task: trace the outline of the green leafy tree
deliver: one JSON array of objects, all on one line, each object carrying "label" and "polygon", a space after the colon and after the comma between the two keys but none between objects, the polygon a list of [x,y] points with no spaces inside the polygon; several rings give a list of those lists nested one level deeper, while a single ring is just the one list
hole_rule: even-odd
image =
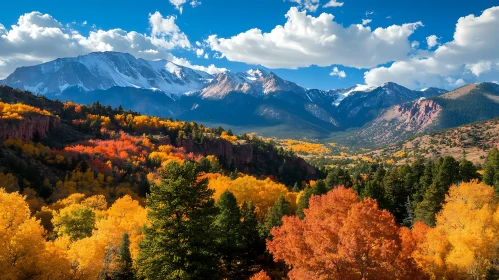
[{"label": "green leafy tree", "polygon": [[160,183],[151,185],[151,192],[147,197],[147,203],[149,208],[148,215],[150,226],[146,227],[144,239],[140,245],[141,249],[138,262],[140,276],[146,279],[217,279],[217,268],[218,262],[214,239],[213,221],[217,211],[212,195],[213,191],[208,188],[208,183],[206,179],[198,180],[199,171],[194,163],[189,161],[181,165],[175,162],[169,163],[161,174],[162,178]]}]

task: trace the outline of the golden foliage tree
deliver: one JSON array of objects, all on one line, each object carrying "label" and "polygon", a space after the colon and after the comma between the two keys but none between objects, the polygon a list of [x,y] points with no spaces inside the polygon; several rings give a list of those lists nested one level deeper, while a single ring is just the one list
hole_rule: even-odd
[{"label": "golden foliage tree", "polygon": [[262,218],[275,203],[281,195],[285,196],[293,209],[296,205],[296,194],[290,193],[284,185],[275,182],[269,179],[260,180],[252,176],[245,175],[233,180],[226,176],[215,176],[215,178],[211,178],[209,182],[209,188],[215,190],[214,198],[217,200],[224,191],[228,190],[233,193],[239,203],[251,201],[254,203],[257,215]]},{"label": "golden foliage tree", "polygon": [[16,193],[7,194],[4,189],[0,189],[0,267],[1,279],[69,279],[73,276],[70,265],[63,253],[51,243],[46,242],[44,236],[44,229],[36,219],[31,216],[29,207],[20,194]]},{"label": "golden foliage tree", "polygon": [[475,180],[471,182],[452,186],[446,198],[446,202],[436,218],[436,226],[427,233],[425,242],[420,245],[420,253],[423,267],[435,278],[462,279],[484,279],[487,271],[493,263],[499,261],[499,211],[493,188]]}]

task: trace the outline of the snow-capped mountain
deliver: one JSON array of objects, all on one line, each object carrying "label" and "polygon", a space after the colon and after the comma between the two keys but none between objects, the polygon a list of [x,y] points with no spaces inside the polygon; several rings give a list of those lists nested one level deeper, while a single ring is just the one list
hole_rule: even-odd
[{"label": "snow-capped mountain", "polygon": [[430,89],[423,91],[415,91],[394,83],[390,82],[382,85],[383,86],[369,88],[364,86],[358,86],[342,94],[342,99],[337,105],[339,116],[345,124],[348,123],[352,126],[360,126],[376,117],[381,110],[392,106],[425,97],[430,97],[440,95],[447,91],[438,89]]},{"label": "snow-capped mountain", "polygon": [[252,69],[241,73],[226,72],[214,75],[175,64],[166,60],[150,61],[136,58],[129,54],[114,52],[98,52],[72,58],[62,58],[32,67],[21,67],[0,83],[65,101],[70,100],[81,103],[91,103],[98,101],[106,105],[116,106],[121,105],[126,109],[131,109],[146,114],[233,126],[253,128],[278,127],[284,134],[296,131],[315,131],[323,135],[332,131],[361,126],[375,118],[382,110],[391,106],[422,98],[426,98],[443,94],[444,90],[433,88],[418,91],[414,91],[394,83],[388,83],[378,87],[359,85],[345,89],[328,90],[308,89],[261,69]]},{"label": "snow-capped mountain", "polygon": [[179,95],[188,92],[201,90],[213,78],[210,74],[184,67],[165,60],[151,61],[136,58],[129,54],[116,52],[97,52],[72,58],[62,58],[39,65],[27,67],[21,67],[17,69],[2,82],[7,85],[41,94],[59,94],[69,87],[77,86],[87,91],[104,90],[114,87],[130,87],[155,90],[160,90],[171,96]]},{"label": "snow-capped mountain", "polygon": [[227,72],[216,75],[212,82],[202,90],[201,95],[203,98],[212,99],[219,99],[224,98],[229,92],[240,92],[257,97],[276,92],[288,92],[301,93],[304,97],[305,89],[292,82],[284,80],[273,73],[267,73],[266,71],[259,69],[252,69],[246,72],[236,73]]}]

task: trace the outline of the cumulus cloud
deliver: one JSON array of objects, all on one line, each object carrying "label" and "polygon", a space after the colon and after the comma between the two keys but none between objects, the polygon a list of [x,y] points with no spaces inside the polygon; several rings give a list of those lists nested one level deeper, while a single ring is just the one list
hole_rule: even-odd
[{"label": "cumulus cloud", "polygon": [[430,49],[438,45],[438,37],[435,35],[431,35],[426,38],[428,47],[428,49]]},{"label": "cumulus cloud", "polygon": [[191,64],[191,62],[184,58],[180,58],[173,56],[174,57],[170,60],[175,64],[191,68],[197,70],[206,72],[210,74],[216,74],[225,72],[228,70],[225,68],[219,68],[212,64],[207,67],[203,66],[195,65]]},{"label": "cumulus cloud", "polygon": [[153,14],[149,14],[149,22],[152,29],[152,33],[151,33],[153,36],[158,35],[165,35],[173,33],[181,31],[180,30],[178,26],[177,26],[175,22],[176,18],[174,16],[170,16],[164,17],[157,11]]},{"label": "cumulus cloud", "polygon": [[335,66],[330,74],[330,76],[336,76],[340,78],[345,78],[347,76],[345,72],[343,70],[341,71],[336,67]]},{"label": "cumulus cloud", "polygon": [[372,20],[370,19],[363,19],[362,21],[362,25],[366,25],[372,22]]},{"label": "cumulus cloud", "polygon": [[499,44],[499,37],[493,34],[499,34],[499,6],[484,10],[480,16],[470,15],[462,17],[458,20],[452,41],[440,45],[435,51],[429,52],[424,56],[419,56],[397,61],[388,67],[378,67],[366,72],[364,76],[367,84],[372,85],[379,85],[389,81],[396,82],[408,87],[417,88],[432,86],[452,87],[468,82],[493,80],[499,73],[499,53],[496,48]]},{"label": "cumulus cloud", "polygon": [[329,2],[324,5],[323,4],[323,8],[334,7],[340,7],[344,5],[344,2],[337,2],[337,0],[330,0]]},{"label": "cumulus cloud", "polygon": [[133,31],[126,31],[121,29],[101,30],[102,29],[91,31],[86,37],[77,31],[66,27],[50,15],[37,12],[31,12],[20,16],[19,21],[8,30],[0,23],[0,60],[4,61],[0,68],[0,77],[4,77],[11,73],[16,67],[36,64],[62,57],[71,57],[95,51],[111,51],[128,52],[135,56],[147,59],[167,58],[171,56],[169,51],[176,48],[190,48],[191,44],[185,34],[179,30],[174,17],[163,17],[159,12],[149,15],[149,21],[152,31],[150,35],[143,34]]},{"label": "cumulus cloud", "polygon": [[409,38],[418,27],[422,26],[421,22],[390,26],[373,30],[369,27],[358,24],[345,27],[341,24],[335,22],[333,14],[323,13],[317,17],[307,15],[307,11],[299,11],[297,7],[292,7],[285,16],[287,20],[283,26],[279,25],[266,34],[257,28],[252,29],[229,38],[220,38],[216,35],[212,35],[206,40],[212,50],[220,53],[229,60],[262,65],[269,68],[292,68],[307,67],[311,65],[328,66],[335,64],[358,68],[368,68],[392,61],[404,59],[411,50]]}]

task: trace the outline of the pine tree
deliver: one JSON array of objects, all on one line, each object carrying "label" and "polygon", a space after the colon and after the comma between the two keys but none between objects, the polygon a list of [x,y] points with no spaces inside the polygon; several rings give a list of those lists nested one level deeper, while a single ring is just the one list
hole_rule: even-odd
[{"label": "pine tree", "polygon": [[298,200],[296,214],[300,219],[303,219],[305,217],[304,210],[308,208],[309,204],[310,197],[313,195],[313,188],[309,187],[308,187],[304,189]]},{"label": "pine tree", "polygon": [[499,194],[499,151],[496,147],[490,151],[488,156],[484,165],[484,171],[483,180],[485,184],[492,186],[494,186],[495,192],[498,196]]},{"label": "pine tree", "polygon": [[445,197],[445,192],[443,195],[442,193],[436,184],[432,184],[427,190],[422,201],[417,204],[415,211],[415,221],[422,221],[429,226],[435,226],[435,215],[441,209],[441,205],[443,201],[442,197]]},{"label": "pine tree", "polygon": [[238,177],[238,170],[236,167],[234,171],[230,173],[230,176],[231,180],[236,180]]},{"label": "pine tree", "polygon": [[241,258],[243,243],[242,236],[241,213],[240,209],[237,203],[236,197],[227,189],[220,197],[217,203],[217,205],[219,212],[213,224],[217,234],[216,239],[217,250],[220,256],[221,262],[221,266],[227,276],[231,274],[235,266]]},{"label": "pine tree", "polygon": [[117,253],[117,267],[113,274],[113,279],[122,280],[130,280],[135,279],[135,275],[130,250],[130,242],[128,233],[124,233],[122,239],[121,243]]},{"label": "pine tree", "polygon": [[328,192],[328,189],[324,181],[322,180],[320,180],[316,182],[316,183],[313,187],[313,194],[318,195],[322,195]]},{"label": "pine tree", "polygon": [[214,233],[212,224],[217,211],[212,197],[213,191],[208,188],[207,180],[198,180],[199,173],[194,162],[186,162],[182,165],[172,162],[166,166],[162,174],[161,183],[151,185],[151,192],[147,197],[149,226],[145,229],[144,239],[140,245],[141,249],[138,262],[139,271],[141,276],[147,279],[217,279],[216,274],[218,262],[214,245]]},{"label": "pine tree", "polygon": [[267,238],[270,234],[270,230],[274,227],[282,225],[282,218],[285,216],[290,214],[290,203],[286,201],[284,195],[281,195],[276,202],[270,209],[265,218],[261,235]]},{"label": "pine tree", "polygon": [[255,261],[257,257],[263,255],[265,251],[265,240],[262,239],[258,231],[259,225],[254,205],[252,201],[242,203],[244,204],[241,207],[241,212],[242,220],[241,224],[242,228],[243,246],[243,269],[246,274],[248,274],[251,266],[254,265]]},{"label": "pine tree", "polygon": [[459,165],[459,171],[460,177],[463,182],[470,182],[471,180],[479,178],[479,175],[476,168],[473,164],[472,162],[467,160],[464,157],[460,160]]}]

